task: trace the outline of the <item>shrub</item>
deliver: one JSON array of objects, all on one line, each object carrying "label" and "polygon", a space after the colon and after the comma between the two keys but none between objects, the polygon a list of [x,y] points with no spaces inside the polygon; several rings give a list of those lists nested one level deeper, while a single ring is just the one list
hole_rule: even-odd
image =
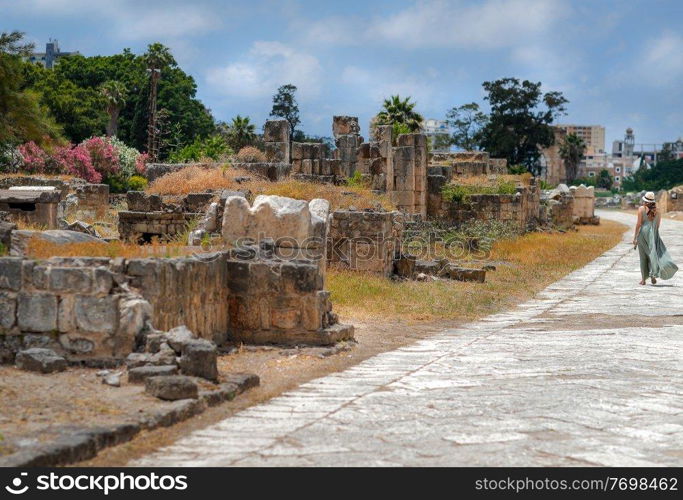
[{"label": "shrub", "polygon": [[[141,155],[141,154],[137,149],[128,146],[122,141],[116,137],[112,137],[107,139],[114,148],[117,154],[119,166],[122,174],[128,178],[140,172],[138,170],[138,161]],[[143,173],[144,171],[144,164],[143,166]]]},{"label": "shrub", "polygon": [[91,183],[100,183],[102,180],[102,175],[96,171],[93,165],[89,151],[84,147],[80,145],[76,146],[65,146],[56,148],[53,157],[56,163],[62,171],[74,176],[79,177]]},{"label": "shrub", "polygon": [[369,187],[371,181],[367,178],[363,178],[363,177],[360,171],[355,171],[352,177],[347,178],[347,185],[353,187]]},{"label": "shrub", "polygon": [[239,150],[239,151],[235,156],[235,161],[243,163],[254,163],[265,162],[266,158],[265,154],[254,146],[246,146]]},{"label": "shrub", "polygon": [[22,170],[32,174],[55,174],[60,173],[60,165],[56,164],[48,153],[34,142],[30,141],[28,143],[18,146],[17,150],[23,159],[23,166]]},{"label": "shrub", "polygon": [[146,153],[140,153],[136,159],[135,164],[135,170],[136,170],[138,174],[143,175],[146,173],[146,165],[149,159],[149,155]]},{"label": "shrub", "polygon": [[128,190],[137,191],[144,191],[148,186],[148,179],[138,175],[134,175],[129,178],[128,183]]},{"label": "shrub", "polygon": [[203,158],[208,158],[214,161],[226,161],[233,153],[226,141],[220,134],[203,139],[196,138],[193,143],[185,146],[181,149],[173,152],[169,157],[169,161],[176,163],[195,162],[199,161]]},{"label": "shrub", "polygon": [[92,165],[97,172],[104,178],[117,174],[120,170],[118,153],[112,143],[101,137],[93,137],[82,142],[79,146],[85,148],[90,155]]}]

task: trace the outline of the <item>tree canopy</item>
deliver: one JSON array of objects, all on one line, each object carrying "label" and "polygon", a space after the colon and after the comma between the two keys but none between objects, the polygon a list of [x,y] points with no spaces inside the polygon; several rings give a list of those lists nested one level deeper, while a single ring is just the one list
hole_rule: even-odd
[{"label": "tree canopy", "polygon": [[377,125],[405,125],[410,132],[416,132],[420,131],[424,119],[415,109],[416,103],[410,101],[410,97],[403,99],[398,95],[393,95],[384,100],[381,111],[377,115]]},{"label": "tree canopy", "polygon": [[32,44],[23,42],[23,33],[15,31],[8,33],[0,33],[0,149],[4,151],[8,145],[14,145],[22,142],[33,141],[40,144],[47,138],[59,138],[60,130],[46,109],[40,104],[39,95],[33,90],[26,88],[24,76],[22,70],[24,66],[21,57],[29,53],[33,48]]},{"label": "tree canopy", "polygon": [[567,182],[571,183],[577,176],[579,165],[584,156],[586,145],[584,141],[576,134],[570,133],[565,136],[559,149],[559,153],[564,163]]},{"label": "tree canopy", "polygon": [[531,172],[536,175],[540,174],[540,148],[551,146],[554,142],[554,135],[551,125],[556,118],[566,112],[565,104],[569,101],[558,91],[542,93],[540,82],[535,83],[527,80],[521,81],[516,78],[503,78],[498,80],[484,82],[483,87],[487,94],[485,98],[489,103],[491,110],[488,121],[481,131],[480,147],[489,152],[492,157],[506,158],[509,165],[523,164]]},{"label": "tree canopy", "polygon": [[648,168],[647,164],[643,163],[633,176],[626,177],[621,184],[624,191],[640,191],[642,190],[655,191],[662,189],[670,189],[679,185],[683,185],[683,159],[676,159],[678,160],[662,161],[653,166]]},{"label": "tree canopy", "polygon": [[478,149],[481,138],[481,130],[486,125],[488,118],[481,110],[477,103],[473,102],[457,107],[453,108],[447,112],[447,123],[454,131],[451,137],[451,143],[457,147],[467,151]]},{"label": "tree canopy", "polygon": [[279,87],[276,94],[273,97],[273,106],[270,115],[272,117],[278,117],[287,120],[290,126],[290,134],[294,135],[296,127],[300,122],[298,104],[295,95],[297,87],[291,84],[287,84]]},{"label": "tree canopy", "polygon": [[[40,96],[40,102],[48,108],[62,127],[67,138],[73,142],[79,142],[86,138],[104,133],[109,117],[107,113],[107,101],[100,91],[101,86],[109,81],[119,82],[128,92],[125,104],[119,112],[117,136],[127,144],[141,150],[146,148],[149,113],[148,99],[150,91],[148,65],[158,63],[143,55],[135,55],[127,48],[122,53],[109,56],[88,57],[76,55],[60,58],[60,62],[51,71],[28,63],[24,64],[24,90],[33,90]],[[209,111],[196,97],[197,88],[194,79],[180,68],[166,47],[160,44],[151,44],[150,49],[156,47],[155,53],[163,53],[167,66],[160,75],[158,90],[157,107],[166,111],[168,126],[167,137],[162,148],[162,157],[168,154],[171,149],[193,143],[195,139],[208,137],[216,131],[214,121]]]}]

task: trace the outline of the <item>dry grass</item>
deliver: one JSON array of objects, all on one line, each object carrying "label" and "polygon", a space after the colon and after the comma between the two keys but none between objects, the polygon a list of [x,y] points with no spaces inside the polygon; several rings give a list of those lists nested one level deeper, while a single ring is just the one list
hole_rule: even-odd
[{"label": "dry grass", "polygon": [[150,245],[140,245],[125,243],[119,241],[107,242],[95,242],[60,244],[56,244],[37,238],[32,238],[27,247],[27,256],[37,259],[47,259],[51,257],[103,257],[114,258],[118,257],[131,258],[145,258],[149,257],[170,258],[192,254],[198,250],[194,247],[187,247],[184,243],[177,241],[162,244],[155,238]]},{"label": "dry grass", "polygon": [[452,181],[453,184],[468,186],[476,186],[495,187],[501,183],[513,183],[518,186],[529,186],[532,177],[530,173],[525,173],[520,175],[508,174],[497,174],[472,176],[454,177]]},{"label": "dry grass", "polygon": [[[228,167],[220,169],[213,168],[209,169],[196,166],[191,166],[166,175],[154,181],[146,191],[150,193],[164,195],[181,195],[189,193],[223,189],[236,190],[249,190],[255,196],[260,194],[269,195],[278,195],[297,199],[310,200],[316,198],[323,198],[329,201],[332,209],[345,208],[352,206],[360,209],[381,207],[389,211],[394,208],[386,196],[375,195],[368,188],[353,186],[338,186],[291,180],[275,182],[257,178],[254,174],[239,169]],[[253,180],[240,183],[236,182],[236,177],[248,177]]]},{"label": "dry grass", "polygon": [[0,174],[0,179],[8,178],[27,177],[37,177],[67,181],[71,181],[77,177],[70,175],[66,175],[58,174],[60,175],[48,174],[28,173],[22,172],[24,173],[10,173]]},{"label": "dry grass", "polygon": [[451,320],[473,320],[505,309],[527,298],[568,273],[581,267],[619,242],[626,227],[610,221],[605,221],[599,226],[582,226],[578,232],[560,233],[533,233],[511,240],[500,241],[493,245],[491,260],[498,269],[487,274],[487,280],[485,284],[448,281],[424,282],[395,282],[378,276],[348,271],[329,270],[327,287],[331,291],[334,307],[344,321],[365,320],[375,317],[396,318],[410,321]]}]

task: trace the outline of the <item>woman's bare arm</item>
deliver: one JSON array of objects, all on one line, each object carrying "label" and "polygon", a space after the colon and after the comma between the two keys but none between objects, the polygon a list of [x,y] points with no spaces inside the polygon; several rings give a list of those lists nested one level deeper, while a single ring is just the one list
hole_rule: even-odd
[{"label": "woman's bare arm", "polygon": [[637,239],[642,223],[643,207],[639,207],[638,210],[637,221],[633,242],[634,247],[637,243]]}]

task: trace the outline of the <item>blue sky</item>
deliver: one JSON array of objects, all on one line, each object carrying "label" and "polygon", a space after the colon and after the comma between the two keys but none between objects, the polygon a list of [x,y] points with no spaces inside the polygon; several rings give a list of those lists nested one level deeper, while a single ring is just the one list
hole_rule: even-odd
[{"label": "blue sky", "polygon": [[22,30],[40,48],[50,37],[58,39],[63,51],[77,50],[86,55],[109,55],[128,47],[140,54],[150,42],[159,41],[169,46],[182,67],[197,79],[198,95],[219,119],[226,120],[237,114],[248,115],[260,126],[270,111],[272,94],[279,85],[290,82],[298,86],[303,130],[310,134],[331,135],[331,118],[335,113],[360,116],[362,133],[384,97],[394,93],[413,96],[424,116],[442,119],[449,108],[472,101],[483,103],[481,82],[508,75],[543,82],[545,90],[561,90],[570,101],[564,122],[606,125],[607,148],[629,126],[635,129],[637,143],[659,143],[683,136],[683,1],[663,0],[485,0],[361,1],[255,0],[245,1],[191,0],[0,0],[0,31]]}]

